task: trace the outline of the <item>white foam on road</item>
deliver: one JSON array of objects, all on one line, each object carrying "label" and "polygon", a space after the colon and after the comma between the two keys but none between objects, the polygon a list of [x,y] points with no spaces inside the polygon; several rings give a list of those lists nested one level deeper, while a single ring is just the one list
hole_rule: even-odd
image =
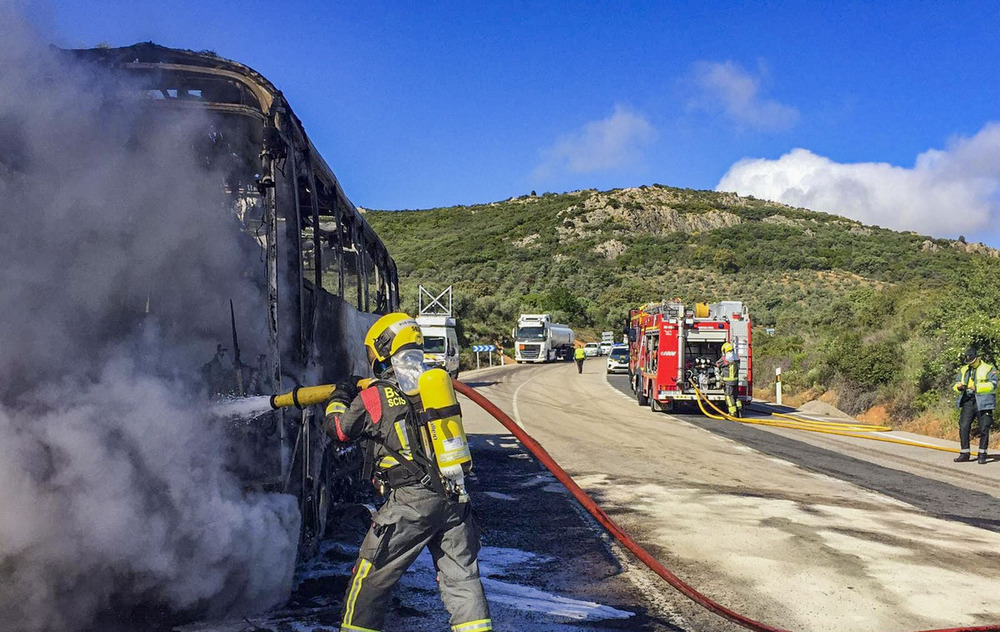
[{"label": "white foam on road", "polygon": [[495,499],[509,501],[517,501],[518,498],[504,493],[491,491],[484,492],[485,495]]},{"label": "white foam on road", "polygon": [[[632,617],[634,613],[584,599],[575,599],[508,580],[511,576],[522,576],[553,562],[554,558],[511,547],[483,547],[479,554],[480,572],[489,603],[494,610],[494,619],[505,623],[510,629],[541,630],[548,632],[581,632],[591,627],[577,628],[576,624],[609,620],[620,620]],[[400,585],[404,592],[401,596],[405,605],[433,611],[442,610],[437,591],[436,574],[429,551],[425,549],[402,578]],[[351,561],[325,561],[326,555],[307,565],[297,575],[297,581],[349,576],[356,548],[339,542],[325,542],[322,547],[322,553],[351,554]],[[317,625],[312,615],[325,609],[319,607],[316,611],[275,612],[268,616],[254,618],[253,624],[264,629],[276,624],[280,629],[301,632],[328,630],[329,626]],[[246,629],[247,620],[210,622],[184,627],[184,632],[238,632]],[[539,621],[539,615],[551,618]]]},{"label": "white foam on road", "polygon": [[580,621],[589,620],[623,619],[631,617],[633,613],[616,609],[612,607],[590,602],[563,597],[530,587],[491,579],[483,578],[483,583],[488,599],[492,603],[502,603],[522,610],[562,617]]},{"label": "white foam on road", "polygon": [[[555,476],[547,471],[544,472],[534,473],[526,477],[526,479],[517,485],[522,489],[550,485],[548,484],[559,483]],[[526,457],[530,458],[527,454]]]},{"label": "white foam on road", "polygon": [[[480,552],[479,559],[483,585],[491,605],[500,604],[520,611],[553,616],[579,621],[592,621],[630,618],[634,613],[589,601],[569,598],[522,584],[496,579],[490,576],[508,576],[517,570],[551,561],[550,558],[514,548],[498,547],[483,547]],[[433,587],[433,581],[428,585],[426,580],[434,578],[433,563],[429,552],[424,550],[404,578],[404,583],[422,588]]]}]

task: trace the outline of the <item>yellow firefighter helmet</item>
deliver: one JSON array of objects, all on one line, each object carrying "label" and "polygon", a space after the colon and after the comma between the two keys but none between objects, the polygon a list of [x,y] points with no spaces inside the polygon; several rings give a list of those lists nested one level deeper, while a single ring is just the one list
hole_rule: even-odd
[{"label": "yellow firefighter helmet", "polygon": [[732,352],[734,348],[732,343],[730,342],[725,342],[722,346],[721,350],[723,354],[726,354]]},{"label": "yellow firefighter helmet", "polygon": [[378,364],[387,364],[390,358],[399,351],[407,349],[422,349],[423,341],[421,330],[415,319],[401,311],[381,316],[371,327],[366,334],[364,342],[370,363],[374,367]]}]

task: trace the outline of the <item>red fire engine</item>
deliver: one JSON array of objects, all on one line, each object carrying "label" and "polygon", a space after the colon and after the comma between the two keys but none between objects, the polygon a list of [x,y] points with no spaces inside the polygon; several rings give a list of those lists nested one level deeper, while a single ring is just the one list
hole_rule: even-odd
[{"label": "red fire engine", "polygon": [[696,303],[693,310],[687,309],[678,298],[630,310],[627,331],[630,342],[630,379],[639,405],[649,405],[653,411],[670,411],[676,402],[697,401],[694,385],[712,402],[725,402],[721,370],[715,365],[722,355],[722,345],[728,341],[732,343],[740,359],[738,395],[745,404],[752,399],[752,353],[751,324],[748,309],[739,301],[724,301],[712,304]]}]

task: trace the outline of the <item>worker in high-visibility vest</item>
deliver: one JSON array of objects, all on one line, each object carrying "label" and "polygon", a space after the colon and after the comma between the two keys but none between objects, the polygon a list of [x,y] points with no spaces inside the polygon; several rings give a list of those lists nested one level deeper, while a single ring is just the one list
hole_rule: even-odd
[{"label": "worker in high-visibility vest", "polygon": [[[362,439],[368,442],[363,476],[370,477],[387,499],[373,516],[372,524],[363,541],[347,587],[340,630],[344,632],[381,632],[386,613],[391,609],[390,598],[395,585],[425,547],[433,558],[441,600],[449,613],[452,632],[487,632],[494,629],[479,572],[480,529],[464,486],[463,464],[472,465],[465,434],[460,424],[461,411],[451,387],[450,379],[441,369],[427,370],[423,364],[422,333],[415,319],[403,313],[390,313],[377,320],[366,335],[365,344],[376,380],[359,393],[348,384],[338,386],[327,406],[324,427],[334,440],[344,442]],[[427,402],[426,378],[435,370],[447,381],[433,391],[441,396],[442,385],[450,402],[443,408],[418,408],[418,404]],[[451,463],[442,463],[442,454],[465,453]],[[435,432],[434,423],[447,422],[447,432]]]},{"label": "worker in high-visibility vest", "polygon": [[955,462],[965,462],[970,460],[970,438],[973,421],[978,418],[980,434],[978,464],[987,463],[987,452],[989,441],[989,434],[993,421],[993,413],[996,403],[996,393],[998,382],[998,373],[995,367],[981,359],[976,348],[972,347],[966,351],[964,358],[967,363],[959,369],[953,389],[959,395],[956,404],[960,411],[959,423],[961,451]]},{"label": "worker in high-visibility vest", "polygon": [[583,347],[577,347],[574,352],[574,359],[576,362],[578,369],[578,373],[582,375],[583,365],[586,358],[586,354]]},{"label": "worker in high-visibility vest", "polygon": [[721,369],[723,386],[729,415],[734,416],[741,416],[742,408],[742,402],[738,396],[738,389],[740,370],[740,359],[732,343],[727,341],[722,346],[722,355],[717,362],[717,366]]}]

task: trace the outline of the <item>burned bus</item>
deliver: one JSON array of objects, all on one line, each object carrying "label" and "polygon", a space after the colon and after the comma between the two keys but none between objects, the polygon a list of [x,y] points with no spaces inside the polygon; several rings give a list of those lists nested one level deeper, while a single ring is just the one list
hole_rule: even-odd
[{"label": "burned bus", "polygon": [[[127,47],[72,50],[65,53],[117,78],[114,98],[129,99],[147,114],[146,126],[179,114],[195,112],[199,132],[198,159],[223,175],[220,184],[247,243],[246,272],[259,284],[261,300],[251,308],[237,303],[218,316],[228,334],[216,344],[199,373],[203,388],[218,396],[243,397],[285,391],[300,385],[334,382],[349,375],[369,375],[361,340],[376,316],[398,309],[399,295],[396,266],[382,242],[344,192],[333,172],[318,152],[285,98],[273,84],[251,68],[210,53],[173,49],[146,43]],[[329,517],[358,492],[359,451],[335,447],[321,431],[320,410],[273,411],[232,425],[237,437],[233,466],[249,488],[297,495],[302,519],[302,551],[313,549],[326,532]],[[248,349],[249,331],[262,331],[255,349]],[[156,310],[156,298],[147,303],[147,310]]]}]

